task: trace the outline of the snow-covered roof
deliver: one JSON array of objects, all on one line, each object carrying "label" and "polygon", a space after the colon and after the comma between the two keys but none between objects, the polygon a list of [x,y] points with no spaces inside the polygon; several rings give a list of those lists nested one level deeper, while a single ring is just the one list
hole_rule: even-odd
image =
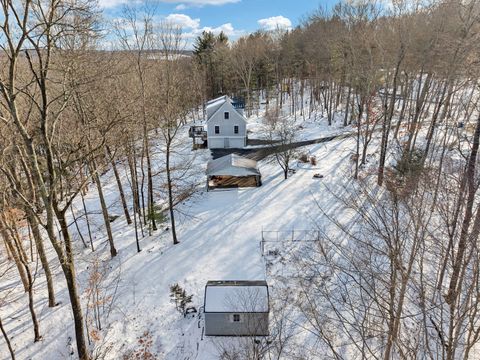
[{"label": "snow-covered roof", "polygon": [[227,96],[225,95],[211,100],[206,103],[206,109],[210,109],[211,108],[216,107],[226,102],[227,100]]},{"label": "snow-covered roof", "polygon": [[[223,106],[227,101],[231,103],[233,105],[233,102],[231,98],[230,98],[226,95],[225,95],[212,100],[211,100],[206,103],[207,121],[211,119]],[[238,114],[239,119],[246,121],[243,115],[234,107],[233,107],[233,111]]]},{"label": "snow-covered roof", "polygon": [[269,312],[268,287],[266,281],[209,281],[206,286],[205,291],[205,303],[204,312],[236,313],[261,312]]},{"label": "snow-covered roof", "polygon": [[260,175],[260,171],[258,169],[256,161],[251,159],[245,158],[235,154],[230,154],[214,160],[209,161],[207,165],[207,176],[237,176],[239,177],[244,176]]}]

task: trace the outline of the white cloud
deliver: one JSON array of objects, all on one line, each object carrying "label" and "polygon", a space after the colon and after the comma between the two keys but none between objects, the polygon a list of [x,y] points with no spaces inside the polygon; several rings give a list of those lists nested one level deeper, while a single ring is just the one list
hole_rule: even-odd
[{"label": "white cloud", "polygon": [[216,27],[205,27],[194,29],[190,32],[183,34],[187,38],[194,38],[198,36],[204,31],[211,32],[216,35],[220,34],[222,32],[226,35],[231,39],[238,37],[244,34],[246,32],[244,31],[235,29],[231,23],[226,23]]},{"label": "white cloud", "polygon": [[166,21],[174,24],[179,26],[183,28],[197,29],[200,25],[200,19],[193,19],[189,16],[184,14],[171,14],[166,17],[165,18]]},{"label": "white cloud", "polygon": [[231,23],[226,23],[221,25],[217,27],[211,27],[207,26],[203,27],[200,27],[200,18],[193,19],[189,16],[184,14],[170,14],[163,19],[166,21],[182,27],[184,30],[189,28],[189,32],[184,32],[184,36],[187,38],[191,38],[195,37],[199,35],[204,31],[212,32],[213,34],[217,35],[221,32],[225,33],[229,37],[236,37],[243,34],[245,32],[242,30],[236,30]]},{"label": "white cloud", "polygon": [[176,10],[183,10],[187,9],[187,6],[184,4],[180,4],[176,6],[175,9]]},{"label": "white cloud", "polygon": [[230,37],[233,36],[237,36],[244,32],[237,30],[236,31],[231,23],[226,23],[224,24],[214,28],[209,27],[205,27],[201,29],[201,33],[203,31],[208,31],[213,33],[217,35],[222,32],[226,34],[226,35]]},{"label": "white cloud", "polygon": [[98,3],[100,7],[105,8],[114,8],[120,5],[125,4],[129,2],[128,0],[99,0],[99,2]]},{"label": "white cloud", "polygon": [[196,38],[201,35],[203,31],[211,32],[216,35],[223,31],[223,32],[230,40],[234,40],[240,36],[245,34],[245,30],[239,30],[235,29],[231,23],[226,23],[216,27],[199,27],[195,29],[191,29],[191,31],[183,33],[183,36],[187,44],[187,48],[191,48]]},{"label": "white cloud", "polygon": [[282,29],[291,29],[292,25],[291,20],[283,16],[275,16],[267,18],[258,20],[258,23],[263,29],[268,30],[276,30],[277,28]]}]

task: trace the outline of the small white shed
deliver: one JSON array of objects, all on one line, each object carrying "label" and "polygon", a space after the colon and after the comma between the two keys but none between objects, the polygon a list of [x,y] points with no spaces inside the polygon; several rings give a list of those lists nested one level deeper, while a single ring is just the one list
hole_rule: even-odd
[{"label": "small white shed", "polygon": [[205,335],[210,336],[269,336],[269,293],[266,281],[253,281],[249,280],[235,281],[224,280],[222,281],[208,281],[205,290],[204,306],[205,324]]}]

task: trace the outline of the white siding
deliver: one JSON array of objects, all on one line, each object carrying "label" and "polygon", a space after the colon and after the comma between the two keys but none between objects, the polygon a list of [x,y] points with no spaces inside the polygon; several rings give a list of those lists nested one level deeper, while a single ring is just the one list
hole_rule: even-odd
[{"label": "white siding", "polygon": [[[211,148],[242,148],[246,146],[246,119],[236,111],[228,98],[220,107],[216,108],[216,112],[212,114],[207,121],[208,147]],[[218,126],[220,130],[219,134],[215,134],[215,126]],[[229,118],[225,120],[225,112],[229,112]],[[238,126],[238,133],[234,133],[235,126]]]}]

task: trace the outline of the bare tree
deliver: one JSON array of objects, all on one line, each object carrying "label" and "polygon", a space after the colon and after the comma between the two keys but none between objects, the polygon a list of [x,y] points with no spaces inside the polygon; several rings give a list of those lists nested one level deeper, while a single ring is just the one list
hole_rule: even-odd
[{"label": "bare tree", "polygon": [[266,116],[266,136],[270,146],[271,150],[276,161],[282,169],[285,178],[287,180],[291,162],[297,152],[294,142],[295,142],[297,130],[295,124],[295,122],[293,118],[281,115],[278,109],[275,110],[271,109]]},{"label": "bare tree", "polygon": [[[4,125],[13,129],[21,141],[24,160],[28,165],[36,188],[31,192],[39,194],[45,215],[45,227],[50,241],[59,259],[67,284],[74,320],[78,355],[81,360],[89,358],[84,336],[83,317],[81,305],[77,290],[72,242],[65,214],[80,188],[69,191],[67,196],[62,192],[63,176],[69,172],[59,171],[59,164],[72,166],[76,163],[71,161],[61,162],[58,156],[55,139],[58,133],[63,113],[68,104],[69,96],[66,87],[58,86],[67,78],[62,70],[67,69],[68,57],[62,59],[62,48],[68,41],[77,46],[90,36],[94,35],[94,25],[95,20],[90,1],[75,1],[46,3],[42,1],[27,1],[22,4],[8,1],[2,1],[2,34],[5,46],[1,49],[6,58],[4,69],[9,69],[1,74],[0,89],[2,100],[0,119]],[[14,188],[19,198],[36,213],[37,208],[20,190]],[[14,180],[8,169],[1,169],[14,187]],[[55,227],[56,220],[60,226],[62,239],[58,238]],[[24,69],[25,73],[20,76],[19,68]],[[53,63],[57,64],[56,71],[52,71]]]},{"label": "bare tree", "polygon": [[[190,75],[194,69],[191,63],[182,57],[181,52],[184,48],[185,44],[181,28],[173,24],[164,22],[155,34],[155,41],[162,57],[155,75],[158,86],[157,97],[158,123],[164,144],[166,184],[172,236],[174,245],[179,243],[176,231],[175,213],[174,209],[176,204],[175,195],[175,185],[174,170],[180,166],[174,158],[177,136],[184,125],[186,117],[197,102],[198,94],[185,89],[191,89],[190,85],[194,77]],[[184,164],[183,168],[188,167]]]},{"label": "bare tree", "polygon": [[[151,225],[150,231],[158,230],[155,218],[153,186],[153,177],[150,146],[149,132],[154,121],[155,114],[151,111],[150,99],[155,96],[155,90],[148,83],[147,75],[151,69],[148,62],[148,54],[155,52],[153,37],[153,18],[156,9],[147,3],[144,7],[142,16],[139,20],[139,13],[132,7],[125,6],[122,20],[118,22],[115,26],[117,34],[123,48],[128,51],[129,56],[135,67],[135,72],[138,82],[139,104],[140,111],[142,118],[143,131],[142,138],[142,165],[144,155],[146,159],[147,171],[147,183],[148,191],[147,198],[148,220]],[[143,177],[142,175],[141,193],[143,194]],[[141,169],[143,175],[143,165]]]},{"label": "bare tree", "polygon": [[251,93],[252,80],[253,78],[255,68],[260,59],[264,56],[264,39],[262,33],[257,33],[249,36],[240,38],[232,47],[231,58],[230,60],[232,65],[233,70],[241,80],[246,93],[246,98],[247,116],[250,116],[252,112]]}]

